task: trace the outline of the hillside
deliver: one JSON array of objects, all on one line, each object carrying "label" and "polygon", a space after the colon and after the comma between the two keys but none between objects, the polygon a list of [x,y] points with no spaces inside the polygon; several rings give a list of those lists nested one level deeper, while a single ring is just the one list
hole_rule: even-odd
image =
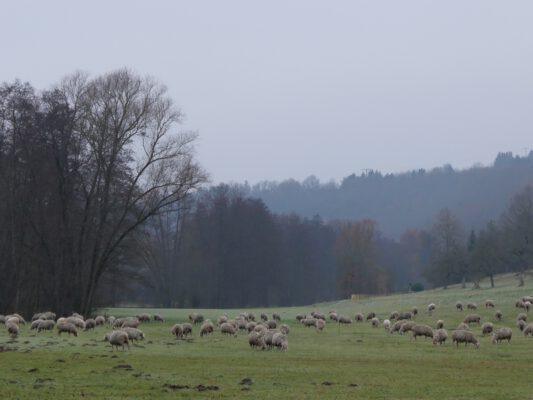
[{"label": "hillside", "polygon": [[326,219],[348,219],[357,220],[369,218],[378,222],[380,230],[387,236],[397,238],[407,229],[428,227],[438,212],[443,208],[450,208],[463,222],[467,229],[481,227],[491,219],[497,219],[508,204],[511,197],[528,185],[533,184],[533,151],[526,157],[514,156],[510,153],[500,153],[495,160],[493,165],[485,167],[477,166],[464,170],[455,170],[449,165],[429,171],[421,170],[397,174],[384,175],[375,171],[370,171],[362,175],[353,174],[344,178],[340,184],[321,184],[316,178],[311,177],[302,182],[290,180],[279,183],[273,182],[263,182],[252,187],[244,186],[245,191],[251,196],[261,198],[272,211],[279,213],[294,213],[310,217],[318,214]]}]

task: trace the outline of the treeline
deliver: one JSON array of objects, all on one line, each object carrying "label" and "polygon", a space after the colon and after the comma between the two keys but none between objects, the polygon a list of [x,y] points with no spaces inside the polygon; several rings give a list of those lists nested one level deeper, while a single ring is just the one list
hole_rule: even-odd
[{"label": "treeline", "polygon": [[464,170],[455,170],[449,165],[427,171],[423,169],[399,174],[385,174],[371,170],[359,175],[352,174],[343,179],[340,184],[333,182],[321,183],[313,175],[302,182],[288,180],[280,183],[274,182],[264,182],[251,186],[246,184],[241,186],[242,190],[250,196],[261,198],[272,211],[278,213],[294,213],[309,217],[318,214],[327,220],[354,220],[371,219],[377,222],[382,233],[386,236],[399,239],[404,231],[411,228],[429,228],[434,217],[441,209],[448,208],[457,215],[466,227],[477,229],[482,228],[488,220],[497,218],[507,206],[509,198],[527,185],[533,184],[533,151],[524,157],[515,156],[511,153],[499,153],[493,165],[487,167],[477,166]]},{"label": "treeline", "polygon": [[90,311],[101,283],[106,280],[123,281],[124,270],[132,271],[134,264],[134,243],[148,220],[176,204],[206,179],[193,156],[194,134],[175,132],[175,125],[181,120],[181,113],[174,107],[163,86],[149,78],[142,78],[126,70],[120,70],[92,79],[80,73],[67,77],[51,90],[38,92],[31,85],[18,82],[0,85],[0,312],[20,312],[26,314],[36,310],[51,309],[60,314],[75,311],[86,313]]}]

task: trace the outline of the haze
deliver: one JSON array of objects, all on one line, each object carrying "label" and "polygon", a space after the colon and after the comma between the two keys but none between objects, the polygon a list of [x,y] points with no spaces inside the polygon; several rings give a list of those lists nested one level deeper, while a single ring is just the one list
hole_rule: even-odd
[{"label": "haze", "polygon": [[489,164],[500,150],[522,154],[533,146],[533,3],[526,1],[346,1],[324,2],[303,0],[258,2],[242,1],[95,1],[80,3],[68,1],[2,2],[0,81],[11,81],[18,78],[45,90],[64,75],[80,69],[96,75],[126,66],[139,73],[152,75],[167,85],[172,96],[187,115],[183,128],[199,131],[198,157],[215,182],[302,179],[313,173],[322,180],[337,179],[369,167],[386,173],[449,164],[461,169],[477,162]]}]

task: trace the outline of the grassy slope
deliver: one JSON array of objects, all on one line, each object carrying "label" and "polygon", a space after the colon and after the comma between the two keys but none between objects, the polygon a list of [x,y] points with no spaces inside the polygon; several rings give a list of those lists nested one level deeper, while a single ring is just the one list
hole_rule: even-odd
[{"label": "grassy slope", "polygon": [[[273,396],[280,398],[389,398],[413,399],[428,398],[451,399],[533,399],[529,373],[533,359],[533,339],[523,337],[515,326],[516,311],[513,300],[522,295],[533,294],[533,282],[526,282],[526,287],[518,288],[511,276],[500,276],[495,289],[465,290],[455,287],[418,293],[369,298],[355,304],[349,300],[313,306],[275,309],[291,327],[288,352],[249,350],[245,335],[241,333],[238,338],[224,337],[218,332],[207,338],[199,338],[197,328],[192,341],[176,341],[169,333],[171,325],[178,321],[185,321],[190,310],[167,310],[111,309],[105,311],[115,315],[133,315],[140,311],[159,312],[168,319],[164,324],[149,323],[141,326],[148,339],[129,351],[114,352],[100,340],[107,328],[81,333],[79,338],[58,337],[53,333],[35,335],[26,327],[16,342],[10,342],[4,332],[0,339],[0,345],[18,350],[0,352],[0,377],[1,393],[4,398],[77,398],[82,396],[104,398],[198,397],[203,398],[267,398]],[[381,320],[394,310],[407,310],[416,305],[422,311],[416,321],[433,325],[437,319],[443,319],[449,330],[457,325],[466,313],[456,312],[454,305],[457,300],[482,302],[487,298],[493,299],[504,314],[504,321],[494,325],[512,327],[515,335],[511,344],[491,345],[488,337],[481,339],[481,349],[454,347],[449,343],[441,347],[434,347],[430,341],[413,341],[407,336],[389,335],[382,328],[372,329],[367,323],[344,326],[328,324],[325,332],[319,334],[293,322],[295,314],[316,309],[325,312],[335,308],[339,313],[352,316],[357,312],[376,311]],[[231,316],[238,314],[236,310],[201,310],[206,317],[214,319],[225,311]],[[480,307],[478,311],[485,321],[493,319],[494,311]],[[437,303],[437,310],[431,318],[423,311],[429,302]],[[199,391],[193,387],[200,384],[219,386],[219,391]],[[238,383],[247,376],[255,381],[253,385],[244,387]],[[168,389],[165,384],[189,385],[190,389]],[[129,364],[133,370],[114,368],[120,364]],[[256,313],[275,310],[256,309]]]}]

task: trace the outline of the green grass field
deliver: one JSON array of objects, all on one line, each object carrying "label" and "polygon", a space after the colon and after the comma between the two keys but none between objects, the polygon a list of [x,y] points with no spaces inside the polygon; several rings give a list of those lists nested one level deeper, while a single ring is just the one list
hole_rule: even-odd
[{"label": "green grass field", "polygon": [[[107,309],[101,311],[116,316],[134,315],[140,312],[160,313],[168,320],[164,323],[147,323],[140,326],[147,338],[127,351],[114,351],[101,339],[110,328],[100,327],[90,332],[82,332],[79,337],[58,336],[55,332],[37,334],[24,327],[18,339],[11,341],[4,330],[0,331],[0,398],[110,398],[276,398],[307,399],[311,398],[436,399],[533,399],[533,384],[530,376],[533,363],[533,338],[525,338],[516,327],[515,320],[519,310],[514,307],[514,301],[520,296],[533,294],[533,282],[526,281],[526,287],[518,288],[512,276],[501,276],[496,280],[497,288],[474,290],[455,287],[408,294],[368,298],[358,302],[349,300],[303,307],[251,310],[256,313],[277,311],[291,328],[288,352],[250,350],[245,332],[236,337],[225,337],[218,332],[203,338],[199,338],[199,328],[195,328],[193,340],[176,340],[169,332],[175,322],[185,322],[191,310],[179,309]],[[491,320],[496,327],[505,326],[513,328],[513,339],[510,344],[491,345],[489,337],[481,337],[479,326],[473,328],[481,339],[481,348],[452,346],[451,341],[440,347],[422,339],[415,342],[409,335],[387,334],[383,328],[371,328],[369,322],[342,326],[328,322],[324,332],[318,333],[295,322],[296,313],[318,310],[326,313],[331,309],[352,317],[357,312],[375,311],[382,321],[393,310],[406,311],[416,306],[421,310],[416,322],[433,325],[437,319],[443,319],[450,334],[467,313],[455,311],[456,300],[477,302],[483,322]],[[495,323],[494,310],[481,306],[486,298],[492,298],[505,316],[501,323]],[[231,317],[245,310],[195,310],[214,320],[225,311]],[[431,301],[437,305],[437,311],[430,317],[424,310]],[[254,381],[251,385],[239,384],[245,377]]]}]

